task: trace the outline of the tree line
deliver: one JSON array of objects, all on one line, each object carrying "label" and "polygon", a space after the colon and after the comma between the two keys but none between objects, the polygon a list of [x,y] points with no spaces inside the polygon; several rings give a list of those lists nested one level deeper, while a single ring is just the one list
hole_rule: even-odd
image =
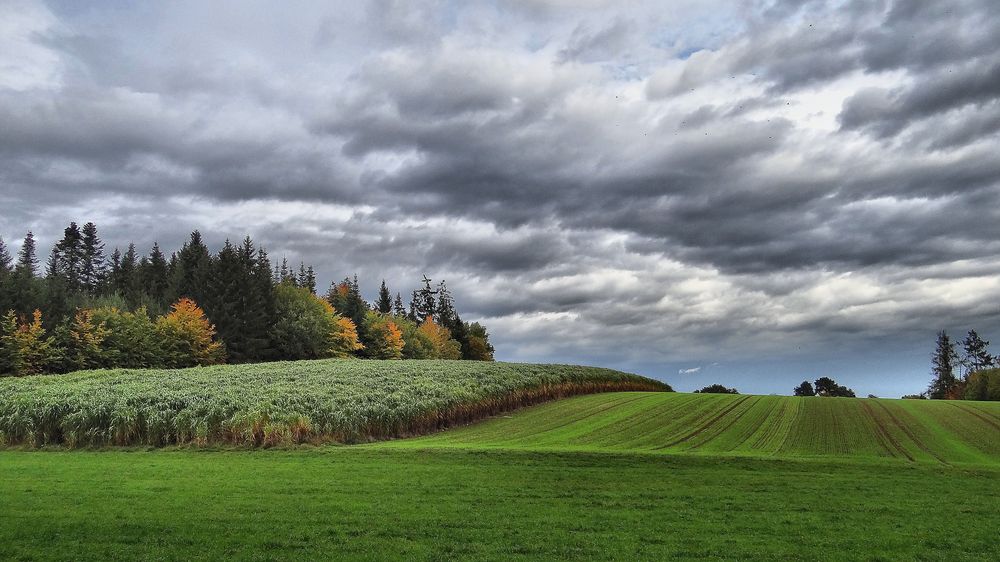
[{"label": "tree line", "polygon": [[424,277],[419,289],[412,291],[409,306],[382,281],[376,302],[369,303],[362,297],[357,275],[332,284],[324,295],[317,294],[314,268],[301,263],[296,271],[284,260],[273,265],[266,251],[247,236],[239,245],[228,242],[213,255],[197,230],[169,259],[156,242],[147,255],[139,255],[133,243],[123,252],[117,248],[107,257],[95,223],[70,224],[53,247],[41,273],[34,234],[29,231],[15,257],[0,238],[0,374],[56,373],[89,368],[180,367],[198,365],[337,357],[493,360],[494,349],[483,324],[462,321],[447,285]]},{"label": "tree line", "polygon": [[[988,349],[990,342],[983,339],[973,328],[961,342],[954,342],[944,330],[938,332],[935,349],[932,355],[932,378],[928,390],[923,396],[932,399],[1000,400],[1000,356],[991,355]],[[961,356],[955,347],[961,348]]]}]

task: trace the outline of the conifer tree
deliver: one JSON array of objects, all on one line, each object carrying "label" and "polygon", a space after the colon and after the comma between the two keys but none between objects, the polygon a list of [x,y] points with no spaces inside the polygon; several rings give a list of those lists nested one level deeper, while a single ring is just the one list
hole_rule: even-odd
[{"label": "conifer tree", "polygon": [[166,302],[169,283],[169,267],[163,253],[155,241],[149,255],[144,261],[144,265],[141,269],[141,283],[144,291],[148,296],[152,303],[156,305],[157,310],[162,311],[166,309]]},{"label": "conifer tree", "polygon": [[393,302],[393,314],[396,316],[401,318],[406,316],[406,311],[403,304],[400,293],[397,292],[397,294]]},{"label": "conifer tree", "polygon": [[35,277],[38,261],[36,255],[36,245],[33,233],[28,230],[18,254],[18,258],[16,270],[24,275],[31,277]]},{"label": "conifer tree", "polygon": [[76,293],[83,289],[84,249],[83,235],[76,223],[72,221],[69,226],[65,229],[63,238],[54,246],[50,260],[47,277],[61,276],[65,281],[66,289],[71,293]]},{"label": "conifer tree", "polygon": [[943,399],[949,397],[956,388],[958,382],[954,372],[954,367],[958,358],[954,346],[946,332],[942,330],[937,334],[936,348],[932,356],[932,368],[933,378],[928,391],[929,397],[933,399]]},{"label": "conifer tree", "polygon": [[378,299],[375,307],[381,314],[390,314],[393,310],[393,303],[392,305],[391,295],[384,279],[383,279],[380,286]]},{"label": "conifer tree", "polygon": [[182,297],[187,297],[204,306],[208,303],[208,285],[212,264],[212,260],[208,249],[202,240],[200,232],[196,230],[190,234],[190,240],[182,246],[176,255],[175,267],[172,268],[171,283],[168,300],[175,301]]},{"label": "conifer tree", "polygon": [[98,236],[96,224],[89,222],[83,226],[81,280],[84,290],[93,296],[99,292],[104,279],[106,268],[104,253],[104,245]]},{"label": "conifer tree", "polygon": [[419,290],[413,291],[410,306],[410,316],[413,321],[418,322],[422,322],[428,317],[436,317],[437,309],[435,296],[438,292],[431,288],[431,279],[423,276],[424,287]]},{"label": "conifer tree", "polygon": [[967,378],[969,374],[983,370],[994,366],[994,358],[988,351],[989,342],[982,339],[975,330],[970,330],[962,343],[964,354],[961,362],[965,372],[964,376]]}]

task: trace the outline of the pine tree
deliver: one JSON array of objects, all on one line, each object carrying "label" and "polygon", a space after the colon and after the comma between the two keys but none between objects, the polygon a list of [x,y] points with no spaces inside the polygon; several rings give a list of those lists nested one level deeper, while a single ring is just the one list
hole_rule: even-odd
[{"label": "pine tree", "polygon": [[391,295],[384,279],[383,278],[379,290],[379,296],[375,307],[381,314],[390,314],[393,309]]},{"label": "pine tree", "polygon": [[106,266],[104,254],[104,245],[98,236],[96,225],[92,222],[88,222],[83,227],[81,280],[83,287],[89,294],[94,295],[98,293],[104,280]]},{"label": "pine tree", "polygon": [[958,382],[954,373],[954,367],[958,358],[951,340],[945,331],[940,331],[937,336],[936,348],[932,356],[932,373],[934,377],[929,388],[929,397],[933,399],[945,399],[956,389]]},{"label": "pine tree", "polygon": [[968,378],[969,374],[989,368],[994,365],[994,358],[988,351],[989,342],[982,339],[975,330],[970,330],[967,336],[962,343],[964,354],[961,363],[964,368],[964,378]]}]

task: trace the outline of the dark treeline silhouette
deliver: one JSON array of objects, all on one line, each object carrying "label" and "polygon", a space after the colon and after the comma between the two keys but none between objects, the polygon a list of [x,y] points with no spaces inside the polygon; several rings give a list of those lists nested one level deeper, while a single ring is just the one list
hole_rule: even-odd
[{"label": "dark treeline silhouette", "polygon": [[928,399],[1000,400],[1000,356],[992,356],[988,350],[990,342],[983,339],[973,328],[960,343],[962,354],[957,353],[956,345],[945,331],[940,331],[937,336],[935,349],[932,354],[932,379],[925,395]]},{"label": "dark treeline silhouette", "polygon": [[268,254],[248,237],[236,245],[228,241],[213,255],[196,230],[182,247],[168,257],[155,242],[148,254],[140,255],[132,243],[107,255],[95,224],[69,224],[41,267],[33,233],[29,232],[15,257],[0,237],[0,343],[0,374],[23,374],[100,367],[169,367],[217,363],[353,356],[384,359],[423,358],[493,360],[493,349],[484,325],[462,321],[446,284],[423,277],[422,286],[413,292],[407,309],[399,292],[393,296],[383,279],[376,302],[370,304],[362,297],[357,276],[333,283],[325,295],[318,295],[314,267],[301,263],[294,271],[285,260],[272,266]]},{"label": "dark treeline silhouette", "polygon": [[738,390],[734,388],[729,388],[717,383],[706,386],[699,390],[695,390],[694,393],[726,394],[739,394]]},{"label": "dark treeline silhouette", "polygon": [[821,377],[812,383],[804,381],[793,389],[793,396],[812,396],[835,397],[856,397],[855,393],[852,389],[838,384],[832,379],[828,377]]}]

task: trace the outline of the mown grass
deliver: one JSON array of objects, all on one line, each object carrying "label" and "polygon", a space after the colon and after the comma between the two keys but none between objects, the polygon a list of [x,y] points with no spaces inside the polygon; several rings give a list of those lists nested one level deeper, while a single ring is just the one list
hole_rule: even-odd
[{"label": "mown grass", "polygon": [[311,442],[355,442],[425,433],[538,402],[581,393],[632,390],[670,390],[664,383],[608,369],[559,365],[540,365],[461,361],[387,361],[323,360],[222,366],[176,370],[116,370],[81,372],[64,375],[0,379],[0,445],[30,445],[61,444],[69,446],[201,444],[272,445]]},{"label": "mown grass", "polygon": [[716,559],[723,560],[993,560],[1000,559],[998,470],[990,468],[963,469],[940,465],[878,461],[775,460],[679,455],[492,451],[461,449],[403,450],[368,445],[290,450],[211,451],[203,450],[103,451],[0,451],[0,560],[232,560],[535,560],[539,559],[612,560]]},{"label": "mown grass", "polygon": [[733,395],[716,395],[639,392],[581,396],[537,406],[517,413],[426,437],[389,443],[384,446],[410,448],[442,447],[526,449],[530,450],[677,453],[788,458],[821,457],[844,459],[890,459],[951,464],[1000,465],[1000,403],[984,402],[929,401]]}]

